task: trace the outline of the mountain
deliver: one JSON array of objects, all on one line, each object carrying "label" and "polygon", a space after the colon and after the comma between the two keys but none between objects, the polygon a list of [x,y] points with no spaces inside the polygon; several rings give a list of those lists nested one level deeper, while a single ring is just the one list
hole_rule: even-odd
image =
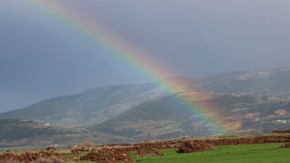
[{"label": "mountain", "polygon": [[0,114],[0,119],[24,119],[46,123],[58,125],[71,126],[81,126],[93,124],[104,121],[117,115],[141,103],[162,95],[162,92],[158,89],[152,84],[142,84],[140,85],[118,85],[101,87],[94,89],[88,90],[79,94],[68,96],[58,97],[51,99],[49,99],[22,109],[12,111]]},{"label": "mountain", "polygon": [[[136,142],[148,139],[159,139],[176,138],[188,136],[201,136],[216,135],[220,134],[219,130],[215,126],[218,124],[228,132],[225,134],[247,134],[268,133],[275,129],[282,130],[290,129],[290,101],[272,98],[262,97],[256,97],[244,95],[229,95],[204,92],[184,92],[177,93],[150,100],[132,108],[110,119],[86,128],[66,127],[58,126],[25,120],[9,119],[4,119],[0,120],[0,147],[23,146],[37,146],[41,147],[49,145],[56,144],[63,147],[84,142],[86,140],[99,144],[132,142]],[[183,99],[188,99],[195,108],[191,111],[187,104]],[[207,117],[216,117],[210,123],[206,123]]]},{"label": "mountain", "polygon": [[[25,108],[0,114],[0,119],[25,119],[44,123],[48,123],[56,125],[71,126],[87,126],[102,122],[106,120],[111,119],[129,109],[135,107],[144,102],[160,98],[168,94],[162,93],[161,89],[158,87],[158,83],[134,85],[120,85],[108,86],[91,89],[75,95],[59,97],[43,101]],[[195,91],[198,92],[210,92],[222,94],[230,94],[256,96],[275,98],[286,100],[290,100],[290,67],[281,67],[279,68],[269,68],[246,72],[233,72],[215,75],[203,78],[196,78],[174,77],[160,82],[163,83],[176,83],[175,92],[170,93]]]},{"label": "mountain", "polygon": [[81,143],[85,141],[91,141],[95,143],[101,144],[109,142],[117,142],[121,143],[128,140],[118,136],[115,136],[98,132],[91,132],[86,129],[82,128],[83,129],[77,128],[71,128],[58,126],[25,120],[8,119],[0,120],[0,147],[8,147],[15,146],[19,147],[24,146],[34,146],[43,147],[49,145],[53,145],[57,144],[63,147],[70,145],[74,145],[78,143]]},{"label": "mountain", "polygon": [[[43,101],[25,108],[0,114],[0,146],[35,145],[59,144],[72,145],[88,139],[96,143],[111,143],[134,142],[147,139],[155,139],[174,138],[188,136],[203,136],[220,134],[220,130],[214,126],[220,125],[228,134],[247,134],[268,133],[275,129],[285,130],[290,128],[290,67],[257,70],[249,72],[234,72],[215,75],[204,78],[193,78],[175,77],[161,82],[177,83],[179,87],[174,92],[163,93],[157,83],[134,85],[118,85],[108,86],[91,89],[75,95],[59,97]],[[192,105],[196,109],[191,109],[187,105]],[[186,103],[184,99],[188,99],[190,103]]]},{"label": "mountain", "polygon": [[[182,92],[146,102],[119,115],[111,119],[95,125],[91,127],[91,130],[100,131],[106,133],[130,138],[138,140],[174,138],[188,136],[204,136],[217,134],[218,130],[214,126],[215,124],[206,125],[204,117],[210,116],[215,117],[219,117],[213,123],[219,124],[231,134],[269,133],[274,129],[290,129],[290,102],[288,101],[263,97],[255,97],[244,95],[229,95],[201,92]],[[206,112],[196,112],[193,114],[181,99],[184,98],[189,99],[192,103],[198,109],[204,110]]]}]

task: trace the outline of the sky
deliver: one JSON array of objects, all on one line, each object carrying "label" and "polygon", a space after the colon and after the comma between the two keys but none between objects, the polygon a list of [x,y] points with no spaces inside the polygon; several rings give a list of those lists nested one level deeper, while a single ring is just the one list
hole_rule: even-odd
[{"label": "sky", "polygon": [[[73,7],[92,21],[99,24],[112,34],[126,41],[128,46],[147,53],[143,53],[164,67],[170,69],[172,76],[199,77],[204,77],[215,74],[233,71],[247,71],[266,67],[289,66],[290,54],[290,0],[184,0],[180,1],[174,0],[126,0],[121,1],[111,0],[62,0],[63,7]],[[22,108],[48,98],[78,93],[85,90],[101,86],[116,84],[136,84],[154,82],[149,78],[141,74],[133,67],[113,55],[97,43],[92,41],[72,25],[68,25],[60,16],[35,5],[32,0],[0,0],[0,112]],[[48,0],[57,4],[57,0]]]}]

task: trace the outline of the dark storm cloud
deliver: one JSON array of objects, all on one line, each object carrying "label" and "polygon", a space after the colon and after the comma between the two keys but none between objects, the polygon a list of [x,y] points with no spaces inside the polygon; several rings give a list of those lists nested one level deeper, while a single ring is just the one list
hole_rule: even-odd
[{"label": "dark storm cloud", "polygon": [[[248,70],[265,67],[289,65],[290,37],[290,2],[281,0],[272,1],[268,0],[221,0],[217,1],[211,0],[193,0],[173,1],[169,0],[117,1],[112,0],[100,1],[87,0],[83,1],[72,0],[68,2],[75,4],[75,5],[104,26],[118,34],[124,39],[130,41],[132,45],[148,51],[148,55],[152,55],[160,63],[176,71],[178,76],[185,76],[198,77],[235,70]],[[109,84],[140,83],[149,81],[140,75],[131,67],[126,65],[84,37],[78,32],[47,14],[41,13],[34,9],[24,6],[12,7],[20,1],[13,1],[14,5],[8,5],[11,1],[6,0],[0,6],[0,112],[23,107],[45,98],[76,93],[86,89]]]}]

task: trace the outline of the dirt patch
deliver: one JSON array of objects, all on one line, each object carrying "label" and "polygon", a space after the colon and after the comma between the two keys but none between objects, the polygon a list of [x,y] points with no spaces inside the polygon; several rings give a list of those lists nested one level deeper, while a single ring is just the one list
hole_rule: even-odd
[{"label": "dirt patch", "polygon": [[286,144],[280,147],[281,148],[290,148],[290,143]]},{"label": "dirt patch", "polygon": [[[0,155],[0,162],[17,162],[26,163],[37,162],[41,162],[41,160],[47,160],[47,161],[51,160],[55,162],[55,163],[59,163],[64,162],[63,160],[57,157],[55,157],[60,155],[59,154],[52,152],[54,151],[46,152],[42,151],[34,153],[30,153],[28,150],[25,154],[17,155],[6,153],[5,153],[2,155]],[[57,155],[56,156],[52,156],[55,155]]]},{"label": "dirt patch", "polygon": [[153,144],[149,143],[147,144],[145,144],[135,145],[135,150],[136,148],[137,152],[135,155],[137,155],[141,157],[159,156],[163,156],[164,154],[158,151],[160,150],[157,149],[161,149],[165,147],[166,149],[166,145],[163,146],[163,145],[156,143],[153,147]]},{"label": "dirt patch", "polygon": [[278,117],[286,115],[288,113],[287,110],[283,109],[279,109],[281,110],[277,110],[273,113],[277,114]]},{"label": "dirt patch", "polygon": [[75,148],[71,149],[71,153],[74,154],[78,154],[86,152],[89,152],[89,150],[84,147],[80,148]]},{"label": "dirt patch", "polygon": [[193,141],[187,141],[183,143],[179,148],[177,152],[180,153],[186,153],[199,152],[211,150],[215,148],[213,145],[205,143],[206,142],[199,142],[197,143]]},{"label": "dirt patch", "polygon": [[272,133],[276,133],[281,134],[290,133],[290,130],[273,130]]},{"label": "dirt patch", "polygon": [[133,162],[133,160],[129,155],[128,151],[125,150],[127,149],[123,149],[119,148],[119,149],[112,147],[114,148],[108,149],[110,148],[95,149],[97,148],[92,149],[90,153],[89,154],[85,156],[81,156],[80,159],[82,161],[89,161],[106,162]]},{"label": "dirt patch", "polygon": [[248,113],[244,115],[245,118],[252,119],[256,116],[258,116],[262,113],[256,112],[254,113]]}]

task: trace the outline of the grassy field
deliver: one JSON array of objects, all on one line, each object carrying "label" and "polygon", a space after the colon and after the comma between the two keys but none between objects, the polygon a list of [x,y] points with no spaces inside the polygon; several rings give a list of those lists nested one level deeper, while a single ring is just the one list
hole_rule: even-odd
[{"label": "grassy field", "polygon": [[[136,152],[130,152],[131,157],[133,158],[135,162],[141,162],[166,163],[170,162],[174,163],[178,162],[182,163],[186,163],[190,162],[194,163],[198,162],[199,163],[290,163],[290,148],[284,149],[278,148],[286,143],[271,143],[267,144],[240,145],[217,146],[214,150],[210,151],[191,153],[176,153],[177,149],[168,149],[158,150],[166,155],[162,156],[140,157],[132,154]],[[79,157],[79,156],[88,154],[88,152],[85,152],[81,154],[75,154],[60,156],[64,158],[63,159],[67,157],[71,158],[75,157]],[[24,153],[28,150],[19,150],[11,152],[14,154],[19,155]],[[68,149],[64,150],[58,149],[57,152],[60,153],[68,153],[71,151]],[[34,150],[30,149],[29,151],[32,153],[39,152],[39,150]],[[73,161],[67,161],[70,163],[76,163]]]},{"label": "grassy field", "polygon": [[217,146],[215,150],[203,152],[191,153],[181,153],[183,154],[176,153],[177,149],[171,149],[159,150],[166,155],[165,156],[145,157],[146,158],[136,156],[132,156],[135,162],[152,162],[165,163],[172,162],[177,163],[175,162],[185,163],[189,162],[196,163],[206,162],[211,163],[290,163],[290,149],[280,149],[279,147],[286,143],[273,143],[271,144],[263,144],[245,145],[223,146]]}]

